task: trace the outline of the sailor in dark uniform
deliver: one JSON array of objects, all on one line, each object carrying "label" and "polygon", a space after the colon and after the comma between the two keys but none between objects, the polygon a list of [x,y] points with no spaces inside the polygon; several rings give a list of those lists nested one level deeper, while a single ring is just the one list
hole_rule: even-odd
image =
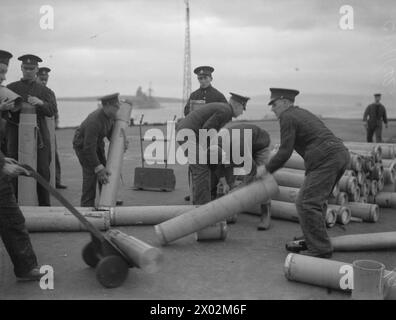
[{"label": "sailor in dark uniform", "polygon": [[257,168],[257,176],[263,175],[266,171],[272,173],[281,168],[290,157],[294,150],[303,157],[306,169],[304,182],[296,201],[297,210],[307,249],[303,254],[319,257],[327,258],[331,257],[333,249],[326,230],[324,215],[325,204],[336,184],[342,176],[350,160],[349,152],[340,139],[335,136],[324,124],[320,119],[307,110],[294,106],[295,97],[300,91],[288,89],[271,88],[271,99],[269,103],[280,122],[281,145],[278,151],[272,158],[268,165]]},{"label": "sailor in dark uniform", "polygon": [[388,128],[388,123],[386,110],[383,104],[380,103],[381,97],[381,93],[376,93],[378,94],[374,94],[375,102],[369,105],[366,109],[364,113],[363,119],[367,134],[367,142],[373,142],[373,136],[375,132],[375,134],[377,143],[382,142],[382,122],[384,123],[386,128]]},{"label": "sailor in dark uniform", "polygon": [[[25,219],[17,203],[12,186],[10,182],[11,178],[16,177],[21,174],[28,174],[25,169],[21,167],[12,159],[4,157],[3,153],[0,150],[0,234],[1,238],[14,266],[14,272],[18,280],[30,281],[31,280],[40,280],[42,276],[37,263],[37,259],[32,246],[28,232],[25,225]],[[6,79],[5,77],[12,54],[6,51],[0,50],[0,84]],[[12,109],[14,102],[0,102],[0,111]]]},{"label": "sailor in dark uniform", "polygon": [[[31,54],[27,54],[18,58],[22,63],[21,68],[23,75],[21,80],[11,83],[7,87],[22,97],[23,101],[33,105],[36,109],[38,132],[37,159],[37,171],[46,181],[50,181],[50,175],[51,149],[49,133],[45,117],[52,117],[54,114],[55,106],[49,90],[45,87],[37,82],[36,78],[38,70],[38,63],[42,62],[41,58]],[[6,130],[7,156],[18,160],[18,132],[20,111],[15,112],[9,112],[4,115],[7,122]],[[40,206],[50,206],[50,199],[48,191],[39,184],[37,184],[37,190],[38,202]],[[17,182],[15,178],[14,186],[17,195]]]},{"label": "sailor in dark uniform", "polygon": [[[40,67],[38,70],[38,74],[37,79],[39,83],[40,83],[48,89],[52,98],[54,106],[54,114],[55,126],[56,130],[58,128],[59,120],[59,114],[57,106],[56,97],[55,93],[47,86],[48,81],[49,77],[49,73],[51,69],[47,67]],[[61,184],[61,170],[59,156],[57,148],[57,144],[56,135],[55,138],[55,174],[56,188],[59,189],[65,189],[68,187],[66,186]]]},{"label": "sailor in dark uniform", "polygon": [[[102,185],[108,183],[108,178],[110,174],[106,168],[105,146],[104,137],[110,141],[116,115],[120,107],[119,94],[115,93],[101,98],[102,107],[94,111],[84,120],[75,133],[73,141],[73,147],[75,151],[83,170],[83,180],[81,202],[82,207],[95,207],[96,187],[99,183],[99,191]],[[125,150],[127,147],[127,141],[125,141]]]},{"label": "sailor in dark uniform", "polygon": [[233,93],[229,93],[232,94],[228,103],[208,103],[190,113],[177,124],[176,130],[189,129],[195,133],[197,154],[195,164],[189,164],[189,170],[191,173],[192,197],[192,201],[194,205],[204,204],[211,201],[211,184],[210,177],[211,173],[208,164],[203,164],[199,163],[199,129],[214,129],[218,131],[235,117],[235,118],[242,114],[246,107],[247,102],[250,98]]},{"label": "sailor in dark uniform", "polygon": [[191,109],[191,105],[198,104],[205,104],[215,102],[220,102],[227,103],[225,96],[219,91],[212,86],[211,83],[213,79],[212,74],[214,72],[214,68],[209,66],[201,66],[194,69],[194,72],[197,76],[198,80],[200,84],[200,88],[193,92],[191,94],[184,109],[184,115],[187,116]]}]

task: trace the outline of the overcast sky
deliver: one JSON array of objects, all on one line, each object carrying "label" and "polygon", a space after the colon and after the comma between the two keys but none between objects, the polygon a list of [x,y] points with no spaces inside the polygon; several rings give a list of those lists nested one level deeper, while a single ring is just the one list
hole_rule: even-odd
[{"label": "overcast sky", "polygon": [[[370,94],[375,91],[394,93],[396,89],[387,74],[392,68],[396,70],[396,9],[395,0],[382,1],[360,0],[349,1],[329,0],[294,1],[234,0],[190,0],[191,24],[192,67],[209,64],[215,67],[213,86],[225,92],[234,91],[249,95],[267,94],[270,86],[292,87],[308,93],[339,93]],[[118,0],[114,1],[92,0],[49,1],[45,0],[1,0],[0,23],[0,48],[13,53],[7,81],[14,81],[20,78],[20,64],[16,57],[29,52],[38,55],[45,61],[41,64],[52,69],[49,85],[59,96],[84,96],[97,95],[118,91],[125,94],[134,93],[140,84],[145,90],[151,80],[155,95],[181,97],[182,89],[185,18],[185,5],[183,0]],[[40,30],[40,6],[51,4],[54,9],[54,30]],[[339,27],[340,7],[347,4],[354,8],[354,29],[346,31]],[[197,79],[193,77],[193,89],[197,88]]]}]

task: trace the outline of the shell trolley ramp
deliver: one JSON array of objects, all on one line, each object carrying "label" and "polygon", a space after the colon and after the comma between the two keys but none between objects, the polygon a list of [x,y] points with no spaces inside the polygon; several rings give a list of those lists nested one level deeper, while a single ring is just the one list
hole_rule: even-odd
[{"label": "shell trolley ramp", "polygon": [[[176,178],[173,169],[167,168],[168,162],[168,141],[166,138],[163,140],[165,145],[166,155],[164,159],[165,167],[163,168],[152,168],[145,167],[145,162],[149,158],[145,158],[143,148],[143,141],[157,141],[154,139],[145,139],[142,134],[142,124],[144,115],[142,115],[140,119],[139,126],[141,157],[142,167],[136,167],[134,173],[134,189],[138,190],[159,191],[171,191],[175,190]],[[172,121],[175,122],[176,119],[176,115]],[[169,135],[172,137],[173,132]],[[172,130],[174,127],[172,125]]]},{"label": "shell trolley ramp", "polygon": [[85,263],[89,266],[96,269],[96,276],[98,281],[106,288],[115,288],[120,286],[126,279],[130,268],[137,266],[128,255],[123,252],[115,243],[113,236],[114,232],[121,233],[117,230],[111,230],[103,234],[92,224],[76,209],[55,189],[50,184],[28,165],[20,165],[29,172],[29,177],[33,178],[40,184],[55,198],[75,216],[84,226],[91,235],[91,241],[82,249],[82,257]]}]

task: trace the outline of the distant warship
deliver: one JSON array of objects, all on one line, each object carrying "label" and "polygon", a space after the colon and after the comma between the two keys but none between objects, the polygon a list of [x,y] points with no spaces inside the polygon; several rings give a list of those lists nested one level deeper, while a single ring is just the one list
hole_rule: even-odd
[{"label": "distant warship", "polygon": [[142,91],[142,87],[140,85],[138,88],[136,92],[136,96],[132,98],[135,107],[139,109],[145,109],[160,108],[160,104],[152,95],[153,89],[152,91],[151,84],[148,90],[148,94],[146,94]]}]

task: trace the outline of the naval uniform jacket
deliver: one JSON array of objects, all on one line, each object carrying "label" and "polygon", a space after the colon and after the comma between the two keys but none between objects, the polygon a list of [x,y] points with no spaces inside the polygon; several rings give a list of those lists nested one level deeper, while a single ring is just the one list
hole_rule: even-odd
[{"label": "naval uniform jacket", "polygon": [[[261,151],[266,148],[269,148],[271,142],[269,134],[265,130],[261,128],[256,125],[244,123],[238,123],[240,124],[235,124],[228,127],[230,139],[230,144],[229,149],[230,155],[234,155],[233,146],[233,135],[232,131],[236,129],[235,133],[239,139],[240,150],[236,152],[240,155],[245,157],[245,147],[244,130],[251,130],[252,134],[251,144],[249,148],[252,158],[252,172],[256,172],[257,166],[255,161],[257,153]],[[232,169],[234,166],[239,167],[243,166],[245,164],[236,164],[232,162],[233,158],[230,159],[230,165],[221,165],[216,168],[218,177],[222,177],[224,176],[228,177],[232,176]],[[224,146],[222,141],[221,145],[224,150]]]},{"label": "naval uniform jacket", "polygon": [[[21,80],[11,83],[6,87],[21,96],[24,102],[28,102],[28,96],[35,96],[43,101],[43,106],[35,105],[37,120],[37,124],[39,131],[38,150],[40,150],[44,144],[50,151],[50,136],[45,118],[46,117],[52,117],[54,114],[55,107],[51,97],[50,91],[44,86],[33,80],[29,80],[21,79]],[[3,112],[3,117],[7,122],[6,132],[7,140],[7,153],[12,157],[17,157],[18,153],[18,130],[20,115],[20,111],[15,112]]]},{"label": "naval uniform jacket", "polygon": [[113,127],[114,121],[107,116],[102,108],[101,108],[94,111],[90,114],[88,116],[76,130],[73,141],[73,146],[76,151],[79,158],[83,165],[94,169],[100,165],[106,165],[104,137],[106,137],[110,140]]},{"label": "naval uniform jacket", "polygon": [[197,137],[199,136],[199,129],[215,129],[218,131],[228,123],[232,120],[233,114],[232,107],[227,103],[223,103],[215,102],[206,104],[190,113],[177,124],[176,129],[178,131],[182,129],[192,129]]},{"label": "naval uniform jacket", "polygon": [[325,161],[327,157],[338,150],[346,150],[341,140],[332,133],[317,116],[306,110],[293,105],[281,114],[279,119],[280,125],[281,144],[278,151],[266,166],[269,173],[272,173],[282,167],[292,154],[294,149],[300,156],[304,158],[306,172],[313,170]]},{"label": "naval uniform jacket", "polygon": [[[256,153],[270,146],[270,136],[265,130],[261,128],[256,125],[250,124],[241,123],[239,124],[232,125],[227,128],[229,130],[230,138],[232,137],[232,130],[239,130],[240,143],[240,147],[239,154],[242,155],[244,154],[244,130],[252,130],[252,143],[250,147],[252,154],[253,158]],[[231,155],[232,153],[232,143],[231,145]]]},{"label": "naval uniform jacket", "polygon": [[227,103],[227,101],[224,95],[219,91],[212,86],[210,85],[206,88],[200,88],[193,92],[191,94],[184,109],[184,115],[186,116],[189,114],[190,110],[190,101],[193,100],[204,100],[206,104],[214,102],[218,102]]},{"label": "naval uniform jacket", "polygon": [[55,120],[57,120],[59,118],[59,114],[57,105],[56,96],[54,92],[54,91],[47,87],[48,90],[50,95],[51,102],[53,106],[53,115]]},{"label": "naval uniform jacket", "polygon": [[373,103],[368,106],[367,107],[364,113],[363,121],[367,121],[367,117],[368,119],[368,126],[374,128],[378,126],[381,126],[382,122],[382,121],[386,124],[388,123],[387,118],[386,110],[384,106],[380,103]]}]

